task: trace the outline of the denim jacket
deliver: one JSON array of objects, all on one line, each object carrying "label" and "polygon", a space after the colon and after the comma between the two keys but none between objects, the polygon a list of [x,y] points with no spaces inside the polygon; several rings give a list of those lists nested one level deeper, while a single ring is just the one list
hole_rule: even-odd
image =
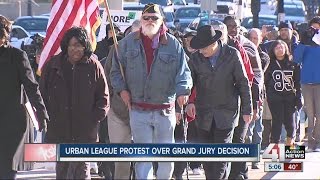
[{"label": "denim jacket", "polygon": [[[119,42],[118,51],[118,55],[114,52],[112,66],[110,74],[111,82],[115,92],[119,93],[123,90],[128,90],[131,94],[132,102],[138,103],[165,104],[174,103],[177,96],[190,94],[192,86],[192,82],[191,73],[187,63],[188,58],[181,45],[175,37],[167,33],[160,37],[159,47],[154,52],[154,58],[151,66],[151,70],[148,75],[147,69],[146,58],[140,32],[131,33]],[[123,79],[120,68],[119,62],[121,63],[125,77],[125,80]]]}]

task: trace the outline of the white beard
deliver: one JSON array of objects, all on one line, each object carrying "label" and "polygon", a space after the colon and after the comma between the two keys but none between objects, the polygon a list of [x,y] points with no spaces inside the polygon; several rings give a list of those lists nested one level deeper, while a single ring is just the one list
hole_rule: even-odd
[{"label": "white beard", "polygon": [[160,28],[161,24],[160,23],[158,24],[154,25],[156,26],[148,25],[140,27],[142,28],[142,33],[146,36],[153,36],[157,34]]}]

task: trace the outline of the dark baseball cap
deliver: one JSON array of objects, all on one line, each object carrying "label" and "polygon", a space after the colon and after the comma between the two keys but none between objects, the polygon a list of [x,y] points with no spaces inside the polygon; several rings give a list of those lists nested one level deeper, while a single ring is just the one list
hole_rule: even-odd
[{"label": "dark baseball cap", "polygon": [[279,27],[278,25],[279,29],[279,30],[283,28],[288,28],[292,30],[293,30],[292,24],[288,21],[284,22],[280,22]]},{"label": "dark baseball cap", "polygon": [[164,14],[163,10],[160,5],[152,3],[148,3],[150,4],[146,4],[143,9],[142,14],[147,13],[156,13],[163,17],[165,17]]}]

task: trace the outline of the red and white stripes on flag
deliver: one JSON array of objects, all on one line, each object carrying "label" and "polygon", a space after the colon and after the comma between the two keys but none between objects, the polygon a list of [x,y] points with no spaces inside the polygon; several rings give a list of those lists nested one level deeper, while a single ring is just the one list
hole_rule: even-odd
[{"label": "red and white stripes on flag", "polygon": [[85,28],[91,40],[92,46],[94,51],[96,44],[96,37],[95,33],[101,22],[99,11],[99,3],[102,0],[52,0],[52,6],[49,20],[45,39],[44,41],[43,50],[41,54],[38,69],[38,74],[41,74],[41,69],[46,62],[54,55],[58,54],[61,50],[60,47],[60,43],[65,32],[69,29],[74,26],[81,26]]}]

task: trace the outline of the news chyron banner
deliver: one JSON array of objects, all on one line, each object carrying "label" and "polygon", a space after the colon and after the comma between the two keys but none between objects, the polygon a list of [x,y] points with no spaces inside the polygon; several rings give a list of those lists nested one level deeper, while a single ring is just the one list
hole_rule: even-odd
[{"label": "news chyron banner", "polygon": [[263,154],[262,157],[264,159],[271,159],[271,161],[266,161],[265,164],[265,172],[302,172],[303,170],[303,162],[302,162],[298,160],[305,159],[305,146],[300,146],[295,144],[292,146],[286,146],[283,144],[270,144],[266,149]]},{"label": "news chyron banner", "polygon": [[164,162],[179,161],[228,161],[232,162],[243,161],[252,162],[260,160],[259,153],[260,149],[257,144],[26,144],[25,149],[25,161],[39,162],[60,161],[83,161],[87,162],[104,161],[133,161],[137,162],[142,161],[160,161]]}]

